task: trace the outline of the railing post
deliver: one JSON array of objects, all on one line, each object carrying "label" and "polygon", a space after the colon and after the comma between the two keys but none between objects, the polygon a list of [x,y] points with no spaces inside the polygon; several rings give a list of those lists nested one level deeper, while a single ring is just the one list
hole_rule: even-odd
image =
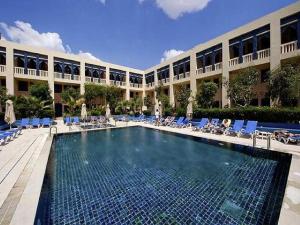
[{"label": "railing post", "polygon": [[270,150],[271,148],[271,137],[270,133],[267,137],[267,149]]},{"label": "railing post", "polygon": [[253,135],[253,148],[257,147],[256,146],[256,142],[257,140],[256,139],[257,137],[255,132]]}]

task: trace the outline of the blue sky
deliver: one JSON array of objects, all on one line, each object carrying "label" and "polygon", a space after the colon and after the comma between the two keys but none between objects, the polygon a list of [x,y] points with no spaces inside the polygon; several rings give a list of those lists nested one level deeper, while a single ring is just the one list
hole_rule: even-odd
[{"label": "blue sky", "polygon": [[[22,1],[18,0],[0,0],[1,4],[0,25],[0,31],[6,39],[18,42],[40,46],[82,55],[88,57],[96,57],[109,62],[141,69],[145,69],[159,63],[163,57],[170,57],[183,50],[187,50],[198,44],[206,41],[289,4],[296,2],[296,0],[53,0],[49,1],[33,0]],[[166,51],[174,49],[166,55]]]}]

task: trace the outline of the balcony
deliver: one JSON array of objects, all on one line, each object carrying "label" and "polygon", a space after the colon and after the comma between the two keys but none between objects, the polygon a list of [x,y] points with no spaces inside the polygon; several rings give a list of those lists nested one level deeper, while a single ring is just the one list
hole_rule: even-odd
[{"label": "balcony", "polygon": [[229,62],[229,67],[233,67],[239,64],[239,57],[235,57],[237,58],[230,59]]},{"label": "balcony", "polygon": [[243,63],[249,63],[253,61],[253,53],[248,54],[244,55],[243,56]]},{"label": "balcony", "polygon": [[257,52],[258,60],[268,58],[270,57],[270,49],[264,49],[266,50],[261,50]]},{"label": "balcony", "polygon": [[58,79],[69,80],[79,81],[81,80],[80,75],[73,75],[73,79],[71,74],[66,74],[66,72],[63,76],[63,74],[58,72],[54,72],[54,78]]},{"label": "balcony", "polygon": [[117,86],[118,87],[122,87],[126,86],[126,82],[120,81],[118,81],[110,80],[110,85]]},{"label": "balcony", "polygon": [[291,42],[284,44],[281,45],[281,54],[285,54],[296,51],[299,48],[297,47],[298,41],[294,41],[292,42]]},{"label": "balcony", "polygon": [[180,76],[175,75],[173,78],[174,81],[179,80],[186,79],[184,78],[189,78],[190,76],[190,72],[185,72],[187,73],[182,73],[178,75]]},{"label": "balcony", "polygon": [[153,82],[146,84],[146,88],[150,88],[155,86],[154,82]]},{"label": "balcony", "polygon": [[90,77],[85,77],[85,81],[89,83],[92,83],[92,78]]},{"label": "balcony", "polygon": [[196,74],[198,75],[211,72],[221,70],[222,68],[222,62],[214,64],[214,69],[212,65],[207,66],[206,65],[205,70],[203,68],[199,68],[196,70]]},{"label": "balcony", "polygon": [[102,84],[106,84],[106,79],[100,79],[100,83]]},{"label": "balcony", "polygon": [[[36,77],[48,77],[48,71],[39,70],[39,74],[36,69],[27,69],[27,73],[25,73],[25,68],[21,67],[14,67],[14,74],[17,75],[25,76]],[[1,72],[1,68],[0,70]]]},{"label": "balcony", "polygon": [[134,83],[130,83],[130,87],[137,88],[142,88],[143,85],[142,84]]},{"label": "balcony", "polygon": [[0,74],[1,74],[5,72],[6,72],[6,65],[0,65]]}]

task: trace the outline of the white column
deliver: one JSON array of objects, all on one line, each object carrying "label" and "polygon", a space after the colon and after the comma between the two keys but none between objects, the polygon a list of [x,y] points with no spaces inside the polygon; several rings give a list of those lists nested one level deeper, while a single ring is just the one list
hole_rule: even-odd
[{"label": "white column", "polygon": [[276,18],[271,22],[270,29],[270,69],[273,70],[279,67],[280,65],[281,46],[281,29],[280,18]]},{"label": "white column", "polygon": [[110,67],[106,66],[106,84],[109,85],[110,85],[110,77],[109,68]]},{"label": "white column", "polygon": [[197,65],[196,60],[196,54],[194,53],[193,52],[190,58],[190,87],[192,94],[193,97],[196,97],[197,91],[196,74]]},{"label": "white column", "polygon": [[86,62],[82,61],[80,63],[80,93],[82,96],[85,92],[85,63]]},{"label": "white column", "polygon": [[129,75],[129,71],[126,71],[126,100],[130,100],[130,90]]},{"label": "white column", "polygon": [[52,55],[48,55],[48,80],[49,90],[50,88],[52,98],[54,99],[55,94],[54,91],[54,56]]},{"label": "white column", "polygon": [[172,64],[170,64],[169,68],[170,80],[169,91],[170,105],[172,106],[176,105],[175,104],[174,90],[173,81],[174,73]]},{"label": "white column", "polygon": [[[222,75],[222,80],[221,82],[230,80],[229,79],[229,62],[230,58],[229,51],[229,42],[228,40],[224,40],[222,44],[222,57],[223,55],[222,62],[222,66],[223,70]],[[223,108],[227,105],[231,106],[230,105],[230,102],[227,95],[227,88],[222,85],[222,108]]]},{"label": "white column", "polygon": [[9,95],[14,95],[14,55],[13,48],[9,46],[10,47],[6,47],[6,87]]}]

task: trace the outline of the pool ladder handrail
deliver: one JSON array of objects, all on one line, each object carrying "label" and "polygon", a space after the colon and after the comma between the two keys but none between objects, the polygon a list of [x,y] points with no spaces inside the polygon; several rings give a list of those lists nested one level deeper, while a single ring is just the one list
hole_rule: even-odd
[{"label": "pool ladder handrail", "polygon": [[50,126],[49,134],[51,137],[52,132],[52,128],[56,129],[55,130],[55,134],[57,134],[57,127],[55,126]]}]

